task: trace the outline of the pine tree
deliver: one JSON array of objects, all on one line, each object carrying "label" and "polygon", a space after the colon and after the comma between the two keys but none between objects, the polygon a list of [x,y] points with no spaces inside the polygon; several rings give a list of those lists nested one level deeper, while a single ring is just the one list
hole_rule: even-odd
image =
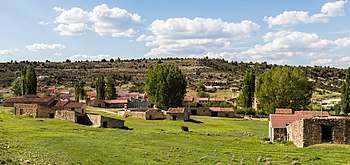
[{"label": "pine tree", "polygon": [[107,78],[106,83],[106,88],[105,92],[107,93],[105,93],[107,101],[108,100],[112,100],[116,98],[116,94],[115,81],[112,76],[111,76]]},{"label": "pine tree", "polygon": [[246,108],[250,108],[252,107],[252,103],[254,98],[255,86],[255,76],[252,69],[250,69],[246,74],[245,78],[244,78],[242,91],[239,97],[239,103],[241,107]]},{"label": "pine tree", "polygon": [[37,94],[37,80],[34,68],[32,65],[28,65],[25,78],[26,82],[25,81],[26,87],[26,94]]},{"label": "pine tree", "polygon": [[149,68],[146,80],[145,86],[144,88],[148,95],[150,100],[156,102],[158,107],[163,109],[167,109],[170,107],[178,107],[182,106],[184,96],[186,92],[186,81],[184,76],[179,68],[173,65],[156,65]]},{"label": "pine tree", "polygon": [[22,96],[26,94],[27,90],[27,83],[26,76],[27,68],[24,66],[21,71],[21,76],[19,82],[20,89],[21,93],[20,95],[22,95]]},{"label": "pine tree", "polygon": [[104,100],[105,98],[105,84],[104,77],[101,75],[100,75],[97,80],[96,86],[97,98],[99,100]]},{"label": "pine tree", "polygon": [[344,113],[347,114],[350,112],[350,68],[348,68],[346,72],[346,74],[345,83],[344,81],[341,89],[341,102],[342,108]]}]

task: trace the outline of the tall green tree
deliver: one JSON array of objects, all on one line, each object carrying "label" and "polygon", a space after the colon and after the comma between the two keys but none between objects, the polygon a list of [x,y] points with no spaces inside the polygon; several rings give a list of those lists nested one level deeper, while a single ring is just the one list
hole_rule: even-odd
[{"label": "tall green tree", "polygon": [[105,98],[105,83],[104,76],[100,75],[97,80],[96,86],[96,90],[97,96],[96,96],[98,100],[104,100]]},{"label": "tall green tree", "polygon": [[105,98],[108,100],[112,100],[116,98],[116,86],[115,88],[116,84],[115,81],[112,76],[109,76],[106,81],[106,88],[105,92],[106,90],[105,96],[106,94]]},{"label": "tall green tree", "polygon": [[21,96],[23,95],[22,90],[21,80],[20,78],[16,78],[15,80],[11,85],[11,89],[13,92],[15,96]]},{"label": "tall green tree", "polygon": [[177,66],[171,65],[154,65],[149,68],[144,89],[147,93],[149,97],[150,101],[155,101],[158,107],[162,109],[167,109],[170,107],[178,107],[182,106],[183,101],[186,91],[186,82],[185,77]]},{"label": "tall green tree", "polygon": [[240,96],[239,94],[238,102],[239,100],[239,105],[244,108],[251,108],[252,106],[253,101],[254,97],[255,87],[255,76],[252,69],[250,69],[246,74],[243,81],[243,86]]},{"label": "tall green tree", "polygon": [[25,78],[26,80],[26,94],[37,94],[37,79],[34,68],[32,65],[28,65]]},{"label": "tall green tree", "polygon": [[268,113],[273,113],[275,108],[285,108],[300,109],[305,108],[311,103],[312,89],[313,87],[311,82],[309,82],[307,78],[305,73],[301,70],[296,68],[287,67],[283,67],[277,66],[266,72],[258,77],[256,81],[256,95],[260,103],[260,107]]},{"label": "tall green tree", "polygon": [[344,113],[347,114],[350,112],[350,69],[349,67],[346,71],[346,75],[345,80],[343,83],[342,87],[341,88],[341,102],[342,108]]},{"label": "tall green tree", "polygon": [[80,81],[74,84],[75,95],[75,99],[76,101],[83,100],[85,99],[85,95],[86,95],[84,87],[84,82],[82,81]]}]

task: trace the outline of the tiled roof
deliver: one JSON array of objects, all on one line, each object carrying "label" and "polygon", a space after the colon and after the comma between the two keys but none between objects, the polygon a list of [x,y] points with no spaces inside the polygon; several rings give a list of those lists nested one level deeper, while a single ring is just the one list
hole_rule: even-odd
[{"label": "tiled roof", "polygon": [[209,101],[209,98],[198,98],[198,101]]},{"label": "tiled roof", "polygon": [[28,98],[20,97],[11,97],[6,100],[5,99],[5,103],[47,103],[53,100],[56,97],[41,97],[43,98],[35,97],[36,98],[32,97]]},{"label": "tiled roof", "polygon": [[293,113],[292,109],[277,108],[276,108],[275,113],[276,114],[293,114]]},{"label": "tiled roof", "polygon": [[64,101],[59,100],[55,105],[55,107],[62,107],[66,105],[66,104],[70,102],[68,100]]},{"label": "tiled roof", "polygon": [[128,100],[126,99],[118,99],[114,100],[106,100],[105,102],[109,104],[127,104],[128,102]]},{"label": "tiled roof", "polygon": [[184,113],[185,112],[185,108],[169,108],[167,111],[167,113],[174,114]]},{"label": "tiled roof", "polygon": [[[289,124],[295,121],[303,119],[307,119],[312,118],[317,116],[321,116],[321,112],[319,111],[295,111],[295,113],[290,115],[284,114],[271,114],[269,117],[269,119],[271,123],[271,127],[274,128],[285,128],[287,124]],[[324,111],[323,113],[322,111],[323,117],[328,117],[329,115],[330,114],[326,111]]]},{"label": "tiled roof", "polygon": [[[308,115],[317,116],[321,116],[321,111],[295,111],[296,112],[293,114],[299,115]],[[322,111],[322,116],[324,117],[328,117],[329,115],[328,111]]]},{"label": "tiled roof", "polygon": [[84,103],[74,102],[70,102],[63,107],[68,108],[79,108],[84,106]]},{"label": "tiled roof", "polygon": [[224,98],[210,98],[209,101],[220,102],[224,102],[227,100]]},{"label": "tiled roof", "polygon": [[210,112],[211,111],[218,112],[234,112],[233,108],[228,108],[214,107],[209,107]]}]

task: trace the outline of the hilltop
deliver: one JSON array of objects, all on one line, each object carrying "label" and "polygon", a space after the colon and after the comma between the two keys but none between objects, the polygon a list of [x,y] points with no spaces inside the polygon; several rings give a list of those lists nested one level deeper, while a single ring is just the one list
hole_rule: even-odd
[{"label": "hilltop", "polygon": [[[20,68],[31,62],[35,67],[36,73],[39,77],[39,86],[52,85],[60,86],[61,85],[69,86],[79,80],[83,80],[88,85],[92,85],[98,74],[111,75],[121,84],[126,84],[130,83],[135,85],[136,89],[142,89],[143,83],[149,67],[158,64],[173,64],[179,66],[182,71],[186,76],[189,88],[193,88],[198,82],[202,82],[208,86],[217,86],[224,89],[228,89],[232,87],[240,87],[241,83],[246,72],[250,68],[254,68],[257,73],[261,74],[275,66],[265,62],[261,63],[249,63],[233,61],[229,62],[222,59],[194,58],[178,58],[156,59],[147,59],[134,59],[126,60],[116,59],[96,61],[80,61],[72,62],[68,60],[63,62],[52,62],[48,61],[44,62],[13,61],[5,63],[0,63],[0,83],[4,88],[9,87],[14,80],[20,76]],[[314,66],[290,66],[297,67],[305,71],[310,81],[314,82],[315,89],[322,89],[330,91],[338,92],[341,86],[342,80],[345,76],[345,70],[337,68]]]}]

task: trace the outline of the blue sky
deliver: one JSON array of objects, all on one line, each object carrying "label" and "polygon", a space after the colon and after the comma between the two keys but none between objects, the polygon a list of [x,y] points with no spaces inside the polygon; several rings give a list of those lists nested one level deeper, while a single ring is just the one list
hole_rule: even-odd
[{"label": "blue sky", "polygon": [[262,1],[255,0],[237,1],[228,0],[212,1],[195,0],[179,1],[150,0],[146,1],[120,0],[103,1],[61,0],[57,1],[37,0],[2,0],[0,6],[0,61],[18,60],[53,61],[62,61],[66,59],[77,60],[92,60],[116,58],[128,59],[133,58],[188,57],[199,57],[222,58],[231,61],[248,61],[259,62],[266,61],[270,63],[296,65],[317,65],[341,67],[350,67],[350,38],[349,3],[343,0],[333,1],[318,0],[314,1],[297,0],[293,1],[282,1],[278,0]]}]

